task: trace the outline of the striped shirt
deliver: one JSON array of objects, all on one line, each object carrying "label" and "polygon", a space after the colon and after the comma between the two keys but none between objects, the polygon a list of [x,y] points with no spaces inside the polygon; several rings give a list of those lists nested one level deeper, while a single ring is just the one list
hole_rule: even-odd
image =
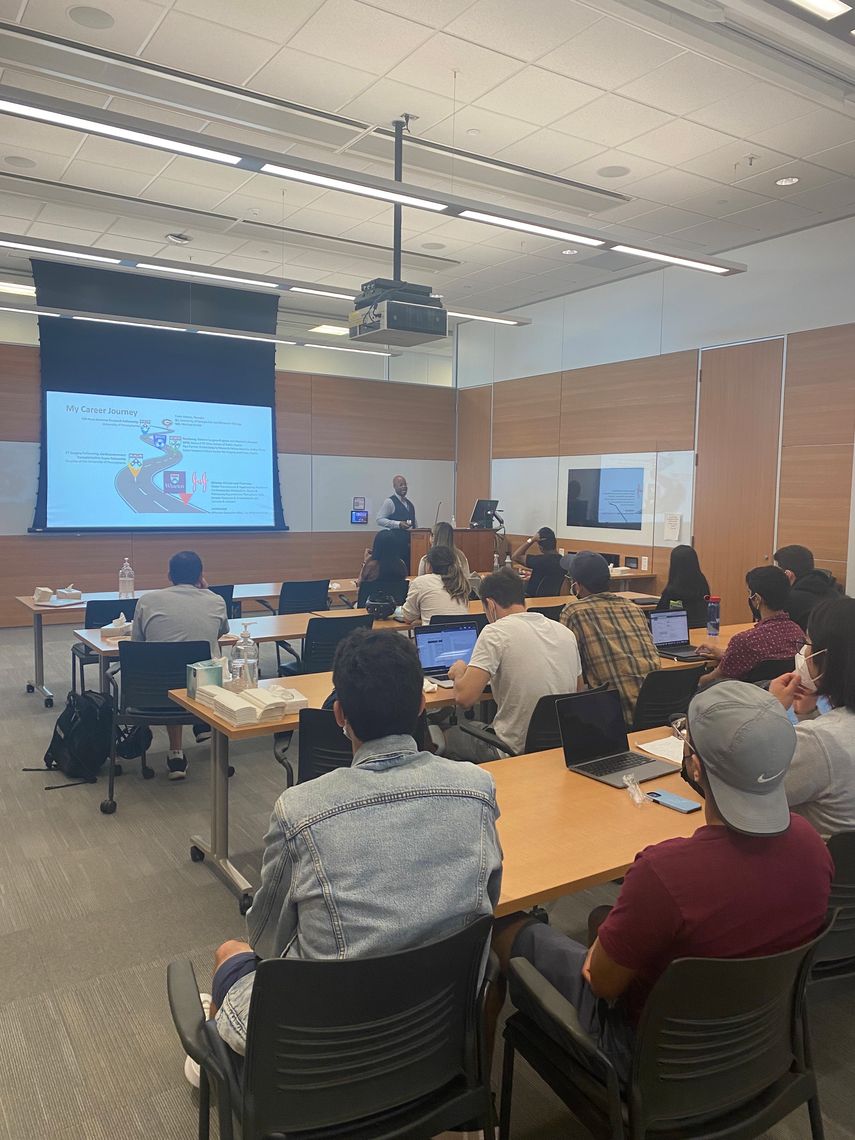
[{"label": "striped shirt", "polygon": [[575,633],[581,657],[585,681],[591,689],[606,684],[618,691],[625,721],[629,726],[632,722],[637,697],[645,676],[661,667],[660,659],[652,640],[646,616],[636,604],[614,593],[604,592],[569,602],[562,611],[561,622]]}]

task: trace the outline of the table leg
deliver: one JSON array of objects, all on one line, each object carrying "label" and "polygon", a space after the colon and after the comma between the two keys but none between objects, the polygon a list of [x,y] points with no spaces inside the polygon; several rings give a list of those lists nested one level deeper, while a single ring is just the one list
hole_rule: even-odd
[{"label": "table leg", "polygon": [[111,663],[111,659],[103,654],[99,656],[99,675],[100,693],[107,695],[109,692],[109,687],[108,674]]},{"label": "table leg", "polygon": [[53,693],[44,686],[44,654],[43,631],[43,618],[41,613],[34,611],[33,616],[34,662],[34,681],[27,681],[26,688],[27,693],[38,692],[44,697],[45,708],[53,707]]},{"label": "table leg", "polygon": [[254,888],[251,883],[242,876],[229,860],[228,776],[229,760],[229,742],[226,736],[214,727],[210,747],[211,771],[211,830],[210,843],[198,837],[192,838],[191,857],[195,860],[208,859],[213,873],[240,899],[242,913],[250,906]]}]

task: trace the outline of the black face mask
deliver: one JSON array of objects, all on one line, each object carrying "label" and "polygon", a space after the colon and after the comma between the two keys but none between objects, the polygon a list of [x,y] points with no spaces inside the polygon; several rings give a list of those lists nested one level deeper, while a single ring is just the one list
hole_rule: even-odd
[{"label": "black face mask", "polygon": [[681,778],[703,799],[705,799],[705,792],[702,786],[690,775],[688,771],[686,759],[684,757],[681,768]]},{"label": "black face mask", "polygon": [[761,612],[759,608],[752,600],[753,595],[749,595],[748,602],[751,613],[755,622],[761,620]]}]

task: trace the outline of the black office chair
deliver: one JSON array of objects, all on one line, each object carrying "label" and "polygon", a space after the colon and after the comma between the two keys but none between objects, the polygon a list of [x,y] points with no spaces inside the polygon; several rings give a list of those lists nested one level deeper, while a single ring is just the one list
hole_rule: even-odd
[{"label": "black office chair", "polygon": [[283,755],[277,757],[287,770],[289,787],[295,783],[304,783],[338,768],[350,767],[353,759],[353,750],[349,739],[345,738],[330,709],[316,709],[304,708],[299,711],[299,727],[298,770],[294,773],[289,760]]},{"label": "black office chair", "polygon": [[[556,702],[565,699],[569,694],[550,694],[540,698],[532,712],[527,731],[523,752],[527,754],[561,747],[562,743],[556,710]],[[463,732],[495,747],[507,755],[516,755],[515,750],[493,733],[461,721],[459,725]]]},{"label": "black office chair", "polygon": [[[356,615],[351,617],[319,617],[309,619],[301,657],[287,642],[276,642],[278,671],[280,676],[295,676],[311,673],[326,672],[332,669],[333,661],[338,644],[357,628],[371,628],[373,621],[372,615]],[[279,655],[282,648],[294,657],[294,661],[282,663]]]},{"label": "black office chair", "polygon": [[759,663],[748,673],[740,679],[746,683],[755,683],[769,681],[778,677],[785,673],[794,671],[795,665],[794,657],[779,659],[770,659]]},{"label": "black office chair", "polygon": [[240,1079],[213,1021],[205,1021],[191,961],[173,961],[168,967],[167,984],[172,1017],[184,1050],[201,1065],[199,1136],[208,1137],[211,1085],[216,1086],[220,1140],[234,1140],[234,1120],[239,1121],[242,1140],[262,1140],[274,1136],[328,1140],[361,1137],[383,1140],[404,1137],[428,1137],[460,1126],[492,1132],[493,1114],[483,1030],[483,1006],[486,984],[478,981],[493,919],[485,916],[442,940],[382,957],[336,960],[271,959],[260,962],[255,976],[248,1023],[245,1061]]},{"label": "black office chair", "polygon": [[403,605],[408,593],[409,583],[406,578],[394,577],[381,577],[369,582],[363,582],[359,585],[356,603],[356,608],[364,608],[368,599],[384,595],[388,595],[394,599],[396,605]]},{"label": "black office chair", "polygon": [[706,671],[706,666],[702,664],[692,668],[676,668],[656,670],[646,675],[638,695],[632,725],[632,731],[664,726],[668,724],[672,715],[686,712],[690,701],[696,693],[700,679]]},{"label": "black office chair", "polygon": [[563,604],[552,606],[528,606],[527,611],[541,614],[551,620],[560,621],[560,617],[565,607]]},{"label": "black office chair", "polygon": [[[109,761],[107,798],[101,802],[100,809],[103,814],[112,814],[117,810],[114,792],[115,778],[122,771],[117,765],[117,740],[119,727],[162,725],[193,725],[198,719],[169,699],[168,690],[186,688],[186,666],[210,657],[210,644],[206,641],[168,643],[120,642],[118,646],[120,671],[109,678],[113,707],[113,723],[112,742]],[[146,744],[144,740],[140,761],[142,778],[149,779],[156,773],[146,763]]]},{"label": "black office chair", "polygon": [[222,585],[218,586],[209,586],[208,589],[212,592],[223,598],[226,608],[227,617],[230,619],[239,617],[239,612],[240,606],[235,606],[233,599],[234,585]]},{"label": "black office chair", "polygon": [[[84,617],[84,629],[98,629],[112,622],[123,613],[128,620],[132,620],[138,599],[123,599],[121,600],[96,600],[87,602]],[[99,655],[81,642],[76,642],[71,648],[71,687],[73,692],[82,693],[85,688],[85,666],[99,663]]]},{"label": "black office chair", "polygon": [[837,913],[832,927],[817,946],[810,982],[816,982],[855,975],[855,831],[839,832],[829,838],[827,845],[833,860],[835,869],[829,901],[829,914]]},{"label": "black office chair", "polygon": [[[684,959],[673,962],[661,976],[647,999],[635,1037],[629,1083],[624,1087],[610,1059],[582,1029],[575,1009],[526,959],[512,959],[510,967],[511,998],[518,1007],[537,1010],[540,1025],[526,1011],[513,1014],[506,1024],[499,1140],[509,1139],[514,1059],[518,1051],[593,1136],[612,1140],[666,1137],[670,1140],[690,1140],[702,1136],[747,1140],[759,1136],[804,1103],[808,1106],[812,1140],[823,1140],[822,1121],[805,1014],[805,989],[815,949],[825,931],[807,944],[777,955],[745,959]],[[545,1019],[555,1028],[548,1035],[541,1026]]]},{"label": "black office chair", "polygon": [[528,596],[537,597],[549,597],[558,596],[561,592],[565,579],[565,572],[559,569],[555,574],[544,576],[540,583],[537,594]]},{"label": "black office chair", "polygon": [[430,627],[461,625],[461,623],[471,624],[475,624],[478,634],[488,625],[486,614],[479,613],[466,615],[433,615],[428,623]]},{"label": "black office chair", "polygon": [[322,580],[298,581],[282,582],[277,609],[274,609],[263,597],[255,600],[270,612],[275,614],[313,613],[330,608],[329,593],[330,579]]}]

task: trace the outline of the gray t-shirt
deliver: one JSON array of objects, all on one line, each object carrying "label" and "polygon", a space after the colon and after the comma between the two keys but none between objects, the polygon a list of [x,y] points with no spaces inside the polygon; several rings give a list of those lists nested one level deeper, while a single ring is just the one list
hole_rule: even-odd
[{"label": "gray t-shirt", "polygon": [[821,717],[801,722],[796,729],[797,742],[794,756],[785,780],[787,798],[791,807],[811,823],[824,838],[840,831],[855,829],[855,713],[845,708],[836,708]]},{"label": "gray t-shirt", "polygon": [[132,640],[144,642],[169,642],[208,641],[212,657],[220,657],[218,638],[229,631],[225,603],[222,597],[208,590],[189,585],[175,585],[166,588],[145,593],[138,599],[132,629]]},{"label": "gray t-shirt", "polygon": [[563,625],[533,611],[508,615],[489,625],[480,633],[469,664],[488,673],[497,713],[492,725],[497,735],[519,754],[523,753],[529,721],[537,701],[544,695],[576,693],[582,668],[575,634]]}]

